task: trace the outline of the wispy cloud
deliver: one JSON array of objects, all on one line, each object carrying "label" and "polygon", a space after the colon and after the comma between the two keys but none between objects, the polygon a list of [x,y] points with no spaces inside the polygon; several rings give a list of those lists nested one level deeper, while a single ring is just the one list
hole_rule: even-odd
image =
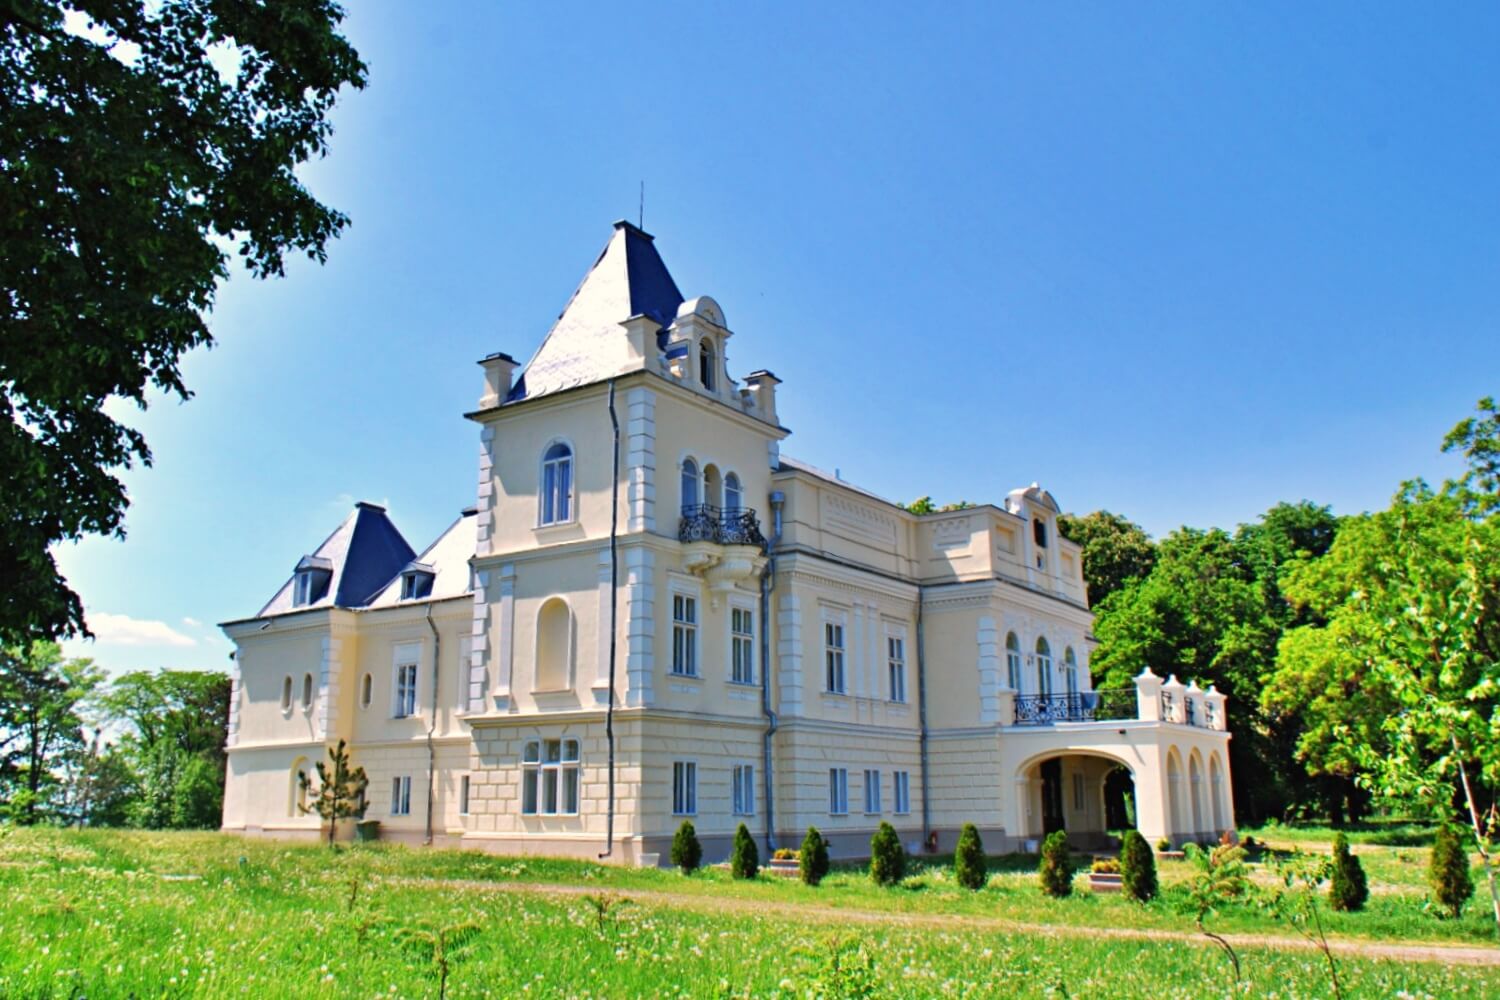
[{"label": "wispy cloud", "polygon": [[182,625],[193,628],[201,627],[202,623],[198,620],[189,616],[182,617]]},{"label": "wispy cloud", "polygon": [[98,645],[191,647],[197,645],[197,640],[179,632],[163,621],[156,620],[136,619],[126,615],[103,612],[88,612],[87,618],[88,625],[95,635],[95,640]]}]

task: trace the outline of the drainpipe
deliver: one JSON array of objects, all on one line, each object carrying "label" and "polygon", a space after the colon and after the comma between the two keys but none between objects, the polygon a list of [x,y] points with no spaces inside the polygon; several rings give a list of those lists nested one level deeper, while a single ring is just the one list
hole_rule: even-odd
[{"label": "drainpipe", "polygon": [[618,583],[617,578],[617,547],[620,469],[620,432],[615,405],[615,380],[609,381],[608,398],[608,409],[613,435],[611,524],[609,542],[611,599],[610,604],[608,669],[609,684],[605,726],[608,755],[606,837],[606,848],[598,857],[602,859],[611,856],[613,849],[613,834],[615,814],[615,783],[616,775],[613,721],[616,666]]},{"label": "drainpipe", "polygon": [[782,535],[782,518],[785,496],[781,491],[773,491],[769,497],[772,510],[772,535],[767,548],[768,556],[767,567],[761,578],[760,599],[760,619],[762,710],[767,721],[763,741],[764,796],[765,801],[767,857],[776,851],[774,821],[773,739],[778,727],[778,717],[772,707],[770,684],[770,656],[769,631],[771,596],[775,586],[776,551]]},{"label": "drainpipe", "polygon": [[430,846],[433,841],[434,790],[435,772],[435,751],[434,736],[437,725],[440,648],[440,637],[432,618],[433,604],[429,601],[426,612],[426,622],[432,633],[434,644],[432,672],[432,701],[429,726],[426,739],[429,760],[428,766],[427,798],[424,846]]},{"label": "drainpipe", "polygon": [[928,788],[929,784],[929,760],[924,631],[922,590],[919,586],[916,627],[919,718],[919,745],[921,788],[922,833],[924,849],[930,842],[931,828]]}]

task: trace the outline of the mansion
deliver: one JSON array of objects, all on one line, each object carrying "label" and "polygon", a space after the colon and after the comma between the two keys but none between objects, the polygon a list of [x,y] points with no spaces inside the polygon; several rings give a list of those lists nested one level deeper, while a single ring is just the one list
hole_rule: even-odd
[{"label": "mansion", "polygon": [[[499,352],[483,359],[483,392],[467,418],[478,427],[477,501],[421,552],[411,546],[381,507],[361,502],[320,545],[298,558],[291,576],[257,614],[222,625],[235,647],[223,829],[254,834],[315,837],[322,821],[306,811],[300,780],[341,739],[368,775],[367,812],[383,838],[518,853],[564,854],[663,864],[676,826],[691,818],[710,862],[723,859],[741,822],[767,847],[797,846],[809,825],[824,831],[836,855],[863,856],[880,821],[890,821],[912,849],[952,850],[962,823],[976,823],[991,853],[1022,848],[1059,828],[1083,846],[1132,821],[1152,842],[1212,839],[1234,828],[1223,695],[1143,670],[1128,690],[1094,691],[1090,676],[1091,628],[1079,548],[1058,532],[1058,502],[1035,483],[994,504],[918,515],[783,453],[777,378],[765,369],[734,377],[726,364],[732,332],[713,298],[683,298],[649,234],[622,221],[527,364]],[[1130,811],[1119,809],[1119,787],[1133,788]]]}]

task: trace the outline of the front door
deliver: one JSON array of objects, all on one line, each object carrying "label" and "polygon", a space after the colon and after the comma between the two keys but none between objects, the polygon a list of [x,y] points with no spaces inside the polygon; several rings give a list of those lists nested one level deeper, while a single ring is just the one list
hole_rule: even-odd
[{"label": "front door", "polygon": [[1061,761],[1058,757],[1043,762],[1040,766],[1042,782],[1042,814],[1044,835],[1065,829],[1063,806],[1063,787]]}]

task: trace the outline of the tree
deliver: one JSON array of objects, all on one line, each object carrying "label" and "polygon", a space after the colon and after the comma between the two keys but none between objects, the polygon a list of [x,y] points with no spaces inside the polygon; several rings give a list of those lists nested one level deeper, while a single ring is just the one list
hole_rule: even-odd
[{"label": "tree", "polygon": [[700,867],[702,855],[702,848],[693,825],[690,821],[684,820],[676,831],[671,847],[670,857],[672,864],[678,867],[686,874],[691,874]]},{"label": "tree", "polygon": [[4,796],[6,812],[15,822],[33,824],[61,806],[63,768],[87,752],[88,745],[82,715],[104,677],[88,658],[64,660],[59,645],[41,640],[25,648],[14,646],[0,648],[0,796]]},{"label": "tree", "polygon": [[1453,918],[1458,918],[1474,891],[1469,859],[1458,830],[1446,822],[1439,827],[1429,862],[1429,882],[1435,902]]},{"label": "tree", "polygon": [[320,785],[316,790],[312,789],[310,779],[305,772],[299,773],[299,789],[305,796],[310,794],[314,796],[310,805],[298,805],[304,813],[315,812],[328,824],[328,842],[330,847],[334,846],[337,821],[346,818],[362,818],[367,808],[365,793],[368,785],[368,780],[362,767],[350,768],[348,751],[345,740],[341,739],[336,747],[328,750],[332,765],[331,769],[322,761],[317,762],[316,769]]},{"label": "tree", "polygon": [[810,826],[801,845],[798,857],[800,878],[806,885],[817,886],[827,874],[830,868],[830,862],[827,843],[817,828]]},{"label": "tree", "polygon": [[906,862],[906,854],[896,830],[890,823],[882,821],[871,841],[871,860],[870,871],[872,879],[879,885],[892,885],[898,883],[905,876]]},{"label": "tree", "polygon": [[294,173],[297,165],[326,152],[332,131],[327,117],[342,86],[363,87],[367,68],[337,30],[344,11],[330,0],[281,0],[277,3],[222,3],[215,0],[9,0],[0,7],[0,93],[4,108],[0,147],[5,209],[0,219],[0,467],[11,472],[0,481],[0,565],[6,566],[6,600],[0,607],[0,643],[11,645],[87,631],[81,601],[59,574],[50,547],[92,533],[121,535],[128,498],[116,470],[152,460],[143,435],[113,417],[112,398],[144,406],[151,390],[189,399],[178,362],[186,351],[213,342],[206,318],[234,250],[256,278],[283,274],[286,254],[301,252],[320,262],[348,219],[311,196]]},{"label": "tree", "polygon": [[126,728],[117,750],[130,764],[136,780],[137,794],[128,811],[131,825],[152,829],[218,827],[222,813],[226,739],[231,687],[230,677],[220,672],[166,671],[134,671],[117,678],[100,701],[106,716]]},{"label": "tree", "polygon": [[1335,835],[1330,876],[1329,899],[1331,907],[1337,911],[1357,911],[1362,909],[1368,898],[1369,893],[1366,876],[1361,863],[1352,853],[1345,835],[1340,832]]},{"label": "tree", "polygon": [[1194,868],[1188,883],[1188,895],[1199,931],[1224,950],[1232,965],[1236,982],[1240,979],[1240,966],[1237,954],[1227,940],[1207,928],[1206,919],[1225,903],[1243,897],[1250,888],[1249,870],[1244,861],[1246,851],[1236,845],[1221,845],[1209,851],[1189,842],[1184,849],[1186,858]]},{"label": "tree", "polygon": [[986,858],[978,830],[972,823],[966,823],[961,830],[955,851],[955,878],[959,885],[972,890],[978,890],[984,887],[988,879]]},{"label": "tree", "polygon": [[731,852],[731,873],[735,879],[754,879],[760,868],[758,849],[755,841],[744,823],[740,823],[736,831]]},{"label": "tree", "polygon": [[1126,896],[1139,902],[1148,902],[1158,894],[1158,884],[1154,853],[1144,837],[1134,829],[1126,832],[1122,842],[1120,861],[1122,889]]},{"label": "tree", "polygon": [[1044,893],[1054,897],[1065,897],[1071,894],[1074,871],[1066,833],[1060,829],[1047,836],[1043,843],[1039,868],[1041,886]]},{"label": "tree", "polygon": [[1143,528],[1123,517],[1104,509],[1083,516],[1064,514],[1059,517],[1058,526],[1062,536],[1078,544],[1082,550],[1082,567],[1090,605],[1095,607],[1111,594],[1123,588],[1129,582],[1147,577],[1155,560],[1155,546]]}]

